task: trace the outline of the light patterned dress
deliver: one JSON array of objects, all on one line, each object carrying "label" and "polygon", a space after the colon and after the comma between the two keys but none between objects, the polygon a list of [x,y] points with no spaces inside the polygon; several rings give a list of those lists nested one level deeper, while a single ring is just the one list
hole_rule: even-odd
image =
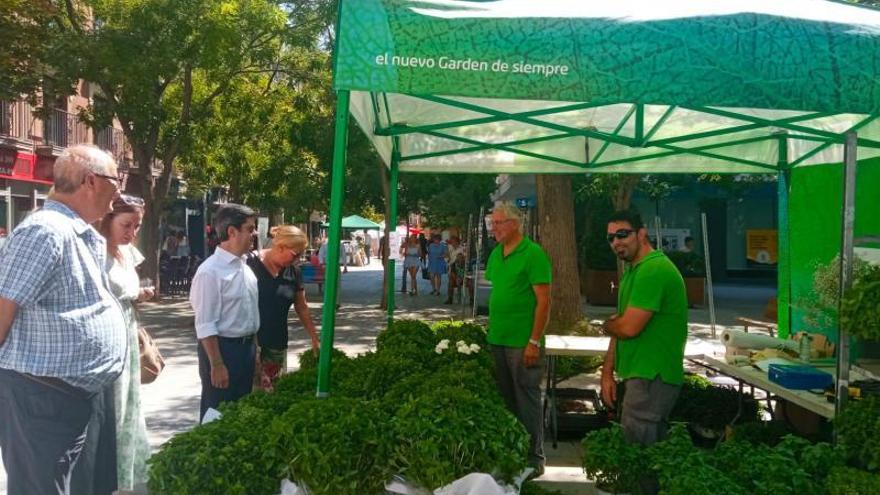
[{"label": "light patterned dress", "polygon": [[118,490],[132,490],[134,485],[147,482],[147,469],[146,462],[150,455],[145,419],[141,408],[140,393],[140,363],[138,339],[138,325],[133,304],[137,300],[140,289],[139,278],[135,268],[145,259],[133,245],[118,246],[122,257],[121,261],[111,257],[107,260],[110,265],[108,270],[111,287],[122,306],[128,330],[127,334],[129,353],[123,372],[114,384],[114,396],[116,416]]}]

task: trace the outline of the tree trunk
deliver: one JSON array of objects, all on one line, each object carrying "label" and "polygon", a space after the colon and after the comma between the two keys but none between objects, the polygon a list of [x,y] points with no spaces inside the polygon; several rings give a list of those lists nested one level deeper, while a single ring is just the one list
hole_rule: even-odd
[{"label": "tree trunk", "polygon": [[[632,196],[635,187],[641,179],[641,176],[632,174],[622,174],[620,176],[612,198],[612,203],[614,207],[615,211],[624,211],[630,208]],[[624,264],[623,260],[618,259],[617,263],[618,281],[621,278],[624,270]]]},{"label": "tree trunk", "polygon": [[552,264],[553,275],[550,322],[547,329],[558,333],[569,333],[582,318],[579,276],[576,259],[577,255],[574,218],[574,205],[572,192],[571,177],[563,175],[537,175],[537,191],[539,222],[541,244],[549,256]]},{"label": "tree trunk", "polygon": [[613,205],[616,211],[621,211],[626,210],[630,207],[632,195],[635,187],[641,179],[641,176],[632,174],[623,174],[619,176],[619,180],[612,199]]}]

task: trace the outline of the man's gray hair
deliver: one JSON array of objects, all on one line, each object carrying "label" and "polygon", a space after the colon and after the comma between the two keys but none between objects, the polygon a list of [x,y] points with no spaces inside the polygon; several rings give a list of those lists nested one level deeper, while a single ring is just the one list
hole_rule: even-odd
[{"label": "man's gray hair", "polygon": [[516,222],[517,226],[521,229],[523,224],[522,215],[520,209],[516,207],[513,203],[505,201],[506,202],[501,202],[494,207],[493,213],[498,212],[503,214],[505,218],[512,219]]},{"label": "man's gray hair", "polygon": [[105,151],[95,146],[87,144],[78,144],[65,149],[55,162],[53,169],[54,190],[59,193],[74,193],[82,184],[87,173],[93,173],[105,175],[116,176],[116,164],[112,156]]}]

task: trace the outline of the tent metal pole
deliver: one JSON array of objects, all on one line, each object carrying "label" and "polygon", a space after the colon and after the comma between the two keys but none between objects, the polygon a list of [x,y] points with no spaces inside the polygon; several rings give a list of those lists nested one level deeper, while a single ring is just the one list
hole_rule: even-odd
[{"label": "tent metal pole", "polygon": [[[858,141],[857,132],[847,132],[844,149],[843,207],[842,217],[840,291],[841,301],[845,291],[853,285],[855,198]],[[845,407],[848,396],[848,390],[850,359],[849,335],[838,319],[838,334],[836,380],[836,391],[835,414],[839,415]]]},{"label": "tent metal pole", "polygon": [[472,306],[472,313],[471,317],[475,320],[477,313],[478,296],[479,282],[479,276],[480,270],[479,266],[481,258],[482,245],[483,241],[483,223],[485,220],[485,208],[481,206],[479,216],[476,221],[477,231],[477,237],[476,254],[473,283],[474,289],[474,298]]},{"label": "tent metal pole", "polygon": [[465,267],[463,279],[460,281],[461,285],[460,291],[461,305],[461,313],[464,318],[466,311],[466,303],[467,299],[465,296],[467,289],[467,282],[466,284],[468,270],[470,265],[470,254],[473,238],[472,234],[473,226],[473,214],[471,213],[468,217],[467,237],[459,242],[466,243],[467,248],[465,252]]},{"label": "tent metal pole", "polygon": [[342,203],[344,191],[344,178],[347,140],[350,94],[349,90],[338,90],[335,123],[334,147],[331,182],[331,193],[329,227],[329,237],[327,253],[327,268],[325,272],[325,289],[322,313],[321,340],[319,359],[317,389],[316,397],[325,397],[329,395],[331,355],[334,337],[337,298],[339,278],[339,262],[341,233]]},{"label": "tent metal pole", "polygon": [[717,338],[716,331],[716,319],[714,299],[714,288],[711,271],[711,266],[710,251],[708,237],[707,216],[705,212],[701,212],[701,217],[702,239],[704,247],[704,255],[706,275],[706,281],[708,300],[710,321],[711,335],[713,339]]},{"label": "tent metal pole", "polygon": [[778,307],[777,312],[778,338],[788,338],[791,332],[791,255],[789,205],[791,182],[791,172],[788,165],[787,135],[783,132],[778,137],[779,145],[778,202],[778,247],[777,260],[778,294],[777,299]]},{"label": "tent metal pole", "polygon": [[[396,232],[398,208],[398,191],[400,155],[397,138],[394,138],[392,156],[389,177],[389,190],[390,218],[386,219],[386,223],[390,223],[392,230]],[[393,260],[389,253],[388,259],[387,276],[389,282],[387,285],[387,303],[388,323],[389,327],[393,323],[395,306],[395,293],[394,286],[395,260]]]},{"label": "tent metal pole", "polygon": [[662,251],[662,237],[661,220],[659,215],[655,215],[654,220],[654,226],[656,238],[655,239],[655,249]]}]

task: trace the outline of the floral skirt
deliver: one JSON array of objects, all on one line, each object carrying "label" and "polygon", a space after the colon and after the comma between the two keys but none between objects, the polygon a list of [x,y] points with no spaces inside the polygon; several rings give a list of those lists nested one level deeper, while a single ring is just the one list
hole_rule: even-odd
[{"label": "floral skirt", "polygon": [[260,360],[261,366],[256,370],[254,384],[254,388],[266,391],[272,391],[276,382],[287,371],[287,349],[276,349],[265,347],[260,347]]}]

